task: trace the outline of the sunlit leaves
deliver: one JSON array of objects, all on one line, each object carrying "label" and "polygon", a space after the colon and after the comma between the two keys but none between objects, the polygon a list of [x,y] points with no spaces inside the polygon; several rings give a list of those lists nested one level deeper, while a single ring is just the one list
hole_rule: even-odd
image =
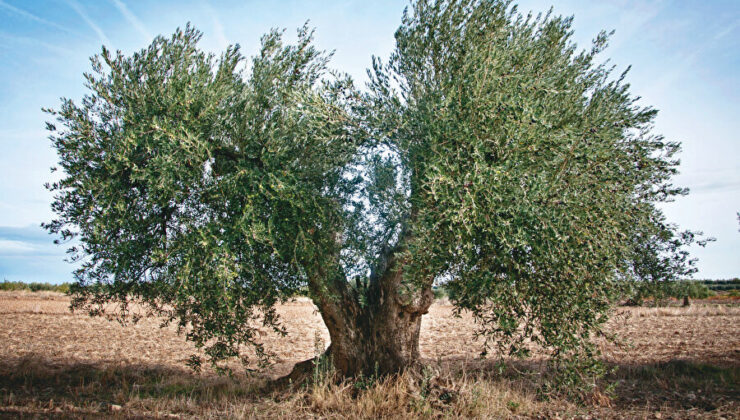
[{"label": "sunlit leaves", "polygon": [[638,106],[622,77],[612,80],[610,68],[598,64],[596,57],[606,46],[607,34],[599,34],[590,50],[579,52],[571,40],[571,19],[551,16],[523,17],[506,1],[418,1],[410,8],[396,34],[397,48],[385,67],[376,61],[371,87],[378,120],[388,122],[382,134],[395,145],[410,172],[411,232],[405,274],[409,281],[420,283],[445,282],[455,304],[474,313],[488,342],[506,354],[526,354],[525,342],[531,341],[557,354],[582,353],[592,332],[597,331],[620,289],[620,280],[633,262],[633,239],[641,227],[652,226],[659,211],[653,204],[683,191],[667,184],[677,164],[673,157],[679,146],[650,133],[655,110]]},{"label": "sunlit leaves", "polygon": [[142,301],[184,329],[189,337],[215,362],[238,355],[242,344],[253,344],[258,356],[265,353],[253,333],[260,323],[281,330],[272,305],[304,288],[316,267],[340,267],[337,235],[345,230],[343,202],[354,190],[344,188],[343,172],[363,140],[353,116],[359,99],[348,77],[327,72],[328,56],[311,45],[311,32],[305,27],[299,30],[297,45],[283,45],[281,32],[274,31],[262,37],[262,51],[247,64],[236,47],[230,47],[218,59],[198,49],[199,32],[188,26],[169,38],[157,37],[149,47],[129,57],[106,50],[92,59],[93,73],[85,75],[90,92],[79,105],[65,99],[56,114],[58,125],[48,125],[66,177],[50,187],[55,193],[54,209],[59,217],[46,226],[52,232],[76,236],[82,245],[72,255],[83,262],[78,272],[75,305],[96,312],[109,300],[121,303],[120,316],[125,318],[129,301]]}]

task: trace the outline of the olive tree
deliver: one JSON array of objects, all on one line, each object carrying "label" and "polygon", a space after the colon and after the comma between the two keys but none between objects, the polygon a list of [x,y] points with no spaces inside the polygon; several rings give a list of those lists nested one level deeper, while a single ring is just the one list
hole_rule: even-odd
[{"label": "olive tree", "polygon": [[348,76],[328,69],[329,56],[311,45],[311,31],[303,27],[294,46],[283,43],[281,31],[265,34],[259,54],[245,61],[237,45],[216,57],[198,49],[199,32],[189,26],[169,38],[157,37],[149,47],[128,57],[105,49],[92,59],[92,73],[85,75],[90,93],[78,104],[65,99],[48,126],[64,177],[51,185],[57,218],[44,226],[71,243],[71,259],[80,261],[72,306],[100,314],[113,301],[124,318],[135,301],[175,324],[215,363],[252,352],[265,353],[255,329],[266,326],[283,331],[274,306],[305,289],[319,310],[332,340],[326,352],[342,376],[398,372],[418,365],[421,318],[433,303],[432,285],[444,283],[456,308],[473,312],[487,346],[504,354],[525,355],[527,339],[556,356],[591,354],[590,337],[599,330],[634,263],[634,238],[654,228],[661,215],[656,204],[682,191],[669,185],[679,145],[651,132],[656,110],[638,105],[627,84],[596,58],[607,44],[607,34],[600,34],[589,49],[579,51],[571,39],[571,18],[520,15],[508,1],[489,0],[416,1],[406,10],[396,34],[396,48],[386,62],[374,58],[367,89],[357,89]]},{"label": "olive tree", "polygon": [[696,266],[697,259],[691,257],[688,249],[692,244],[703,247],[716,239],[703,237],[702,232],[686,231],[679,231],[677,225],[665,223],[663,215],[655,215],[660,217],[648,224],[646,229],[633,236],[633,254],[628,278],[632,281],[627,285],[633,289],[627,293],[629,297],[627,301],[627,305],[642,305],[645,298],[652,298],[654,305],[664,305],[668,297],[684,298],[684,306],[689,304],[689,298],[700,298],[710,292],[706,288],[702,291],[699,284],[686,280],[694,275],[698,270]]}]

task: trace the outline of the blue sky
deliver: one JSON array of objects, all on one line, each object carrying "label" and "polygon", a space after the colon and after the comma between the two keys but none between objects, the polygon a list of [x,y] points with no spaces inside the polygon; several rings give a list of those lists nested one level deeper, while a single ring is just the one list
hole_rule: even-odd
[{"label": "blue sky", "polygon": [[[386,57],[393,47],[393,35],[407,1],[208,1],[62,0],[36,1],[0,0],[0,214],[0,279],[55,282],[70,281],[72,267],[64,261],[65,252],[38,225],[53,218],[50,208],[51,197],[42,184],[52,179],[49,169],[57,161],[43,128],[46,117],[40,107],[57,107],[60,97],[79,99],[85,94],[82,73],[89,70],[89,57],[100,51],[101,44],[130,53],[146,46],[157,33],[167,35],[190,21],[204,33],[201,47],[218,53],[231,43],[239,43],[248,56],[256,53],[260,36],[273,27],[288,28],[288,34],[307,20],[316,28],[316,43],[322,48],[335,51],[332,66],[349,73],[362,85],[372,55]],[[603,54],[621,69],[633,65],[628,78],[634,93],[643,97],[642,102],[660,109],[655,131],[683,143],[681,174],[675,178],[677,184],[691,188],[691,194],[663,207],[669,219],[688,229],[702,230],[718,240],[704,249],[696,249],[701,278],[727,278],[740,276],[740,235],[736,212],[740,211],[740,41],[740,2],[736,0],[689,1],[607,0],[592,2],[573,0],[521,0],[520,10],[545,11],[555,4],[554,13],[575,16],[575,40],[583,47],[602,29],[615,29],[610,48]]]}]

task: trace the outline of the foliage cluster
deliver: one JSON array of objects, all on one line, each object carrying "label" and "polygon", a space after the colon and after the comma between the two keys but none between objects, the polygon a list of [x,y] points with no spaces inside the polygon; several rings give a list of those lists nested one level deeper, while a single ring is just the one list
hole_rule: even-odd
[{"label": "foliage cluster", "polygon": [[600,33],[589,50],[579,51],[571,40],[572,18],[520,15],[508,2],[419,2],[406,14],[396,35],[397,47],[386,65],[374,62],[373,99],[381,110],[383,133],[396,148],[409,175],[412,238],[407,245],[405,275],[420,284],[442,278],[452,301],[461,310],[471,310],[480,326],[480,335],[501,354],[528,355],[527,341],[552,350],[553,356],[593,357],[589,336],[600,329],[611,306],[631,280],[669,281],[695,271],[685,247],[700,240],[695,232],[680,232],[666,221],[655,204],[687,192],[669,183],[676,170],[679,145],[651,132],[657,110],[639,105],[624,81],[626,72],[613,79],[611,67],[598,63],[597,56],[607,46],[608,34]]}]

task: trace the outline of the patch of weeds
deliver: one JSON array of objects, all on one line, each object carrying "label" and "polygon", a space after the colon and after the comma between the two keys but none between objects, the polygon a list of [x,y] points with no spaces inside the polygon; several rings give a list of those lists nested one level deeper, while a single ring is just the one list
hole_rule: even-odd
[{"label": "patch of weeds", "polygon": [[422,374],[420,389],[420,395],[422,399],[426,399],[429,394],[431,387],[431,380],[436,376],[436,372],[431,368],[427,366],[423,366],[421,374]]},{"label": "patch of weeds", "polygon": [[377,384],[380,378],[379,371],[379,366],[377,361],[374,366],[374,370],[373,374],[369,376],[365,376],[361,374],[356,378],[353,383],[353,387],[356,391],[360,391],[369,389]]},{"label": "patch of weeds", "polygon": [[507,408],[513,413],[516,413],[519,408],[520,408],[521,404],[517,402],[513,401],[508,401],[506,404]]},{"label": "patch of weeds", "polygon": [[330,356],[328,356],[324,350],[325,346],[319,330],[316,330],[314,338],[314,360],[311,380],[311,384],[315,386],[323,386],[328,384],[335,375],[333,364]]}]

